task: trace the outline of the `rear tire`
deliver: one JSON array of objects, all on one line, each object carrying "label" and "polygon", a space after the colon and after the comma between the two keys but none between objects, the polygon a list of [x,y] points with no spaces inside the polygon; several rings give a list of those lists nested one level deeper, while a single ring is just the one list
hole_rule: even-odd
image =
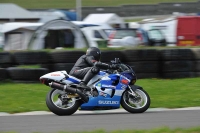
[{"label": "rear tire", "polygon": [[123,93],[121,101],[121,106],[127,111],[131,113],[142,113],[144,112],[149,108],[150,104],[150,98],[148,94],[145,90],[139,88],[134,91],[137,95],[138,96],[137,98],[132,95],[128,89]]},{"label": "rear tire", "polygon": [[[69,102],[71,103],[66,104],[66,105],[60,102],[62,102],[58,97],[58,100],[54,102],[53,99],[54,101],[53,97],[55,94],[62,95],[66,95],[65,92],[61,91],[62,90],[53,89],[47,94],[46,99],[46,104],[50,111],[57,115],[62,116],[67,115],[71,115],[75,113],[78,109],[80,107],[81,101],[76,99],[77,98],[73,98],[69,99]],[[67,106],[69,105],[68,104],[72,106],[70,106],[66,108],[64,108]],[[62,106],[66,106],[64,107]]]}]

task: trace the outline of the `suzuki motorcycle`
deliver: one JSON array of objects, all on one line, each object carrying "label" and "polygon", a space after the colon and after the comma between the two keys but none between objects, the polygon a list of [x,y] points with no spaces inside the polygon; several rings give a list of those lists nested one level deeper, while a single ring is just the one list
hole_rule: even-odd
[{"label": "suzuki motorcycle", "polygon": [[110,62],[118,65],[119,69],[115,70],[102,70],[89,81],[87,85],[91,88],[91,91],[85,91],[87,90],[82,91],[79,89],[77,87],[81,80],[70,75],[65,71],[58,71],[49,73],[44,75],[40,77],[40,82],[52,88],[49,92],[46,97],[46,104],[50,111],[59,116],[66,115],[70,115],[74,114],[78,110],[103,110],[116,109],[120,108],[120,106],[130,113],[143,113],[149,108],[150,104],[150,98],[147,92],[140,86],[135,85],[137,78],[135,73],[131,67],[127,65],[122,63],[118,58],[114,58],[116,59]]}]

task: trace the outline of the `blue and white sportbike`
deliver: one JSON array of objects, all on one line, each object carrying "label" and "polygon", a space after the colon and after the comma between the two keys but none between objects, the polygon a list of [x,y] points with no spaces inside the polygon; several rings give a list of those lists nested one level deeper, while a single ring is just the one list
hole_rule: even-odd
[{"label": "blue and white sportbike", "polygon": [[44,84],[52,88],[46,97],[46,104],[50,111],[57,115],[70,115],[74,114],[78,110],[101,110],[116,109],[120,108],[120,105],[127,111],[131,113],[143,113],[149,108],[150,104],[150,98],[148,94],[142,87],[135,85],[137,78],[135,73],[131,67],[125,64],[121,63],[119,59],[116,58],[112,63],[119,65],[119,70],[109,70],[101,71],[89,81],[87,85],[91,88],[91,91],[82,91],[79,89],[77,89],[77,86],[81,80],[74,77],[70,75],[65,71],[58,71],[49,73],[44,75],[40,77],[40,81]]}]

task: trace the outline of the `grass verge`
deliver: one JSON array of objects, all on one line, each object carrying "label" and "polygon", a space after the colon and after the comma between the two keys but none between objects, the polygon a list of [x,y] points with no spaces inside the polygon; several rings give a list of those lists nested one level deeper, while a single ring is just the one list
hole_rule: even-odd
[{"label": "grass verge", "polygon": [[[134,130],[136,129],[130,130],[119,130],[111,131],[99,130],[89,131],[73,132],[67,132],[63,131],[55,132],[56,133],[200,133],[200,127],[185,128],[183,129],[184,128],[179,128],[171,129],[167,127],[159,127],[161,128],[156,128],[149,130]],[[19,133],[17,132],[0,132],[1,133]],[[43,133],[41,132],[36,132],[39,133]]]},{"label": "grass verge", "polygon": [[36,64],[37,65],[19,65],[15,67],[22,68],[34,68],[32,69],[37,68],[41,68],[41,66]]}]

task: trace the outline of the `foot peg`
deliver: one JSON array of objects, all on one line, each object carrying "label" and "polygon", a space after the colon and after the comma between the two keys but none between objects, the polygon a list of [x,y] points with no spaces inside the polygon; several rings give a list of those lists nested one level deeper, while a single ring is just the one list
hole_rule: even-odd
[{"label": "foot peg", "polygon": [[82,82],[78,85],[77,84],[77,88],[80,89],[88,91],[91,91],[91,88],[86,85]]}]

